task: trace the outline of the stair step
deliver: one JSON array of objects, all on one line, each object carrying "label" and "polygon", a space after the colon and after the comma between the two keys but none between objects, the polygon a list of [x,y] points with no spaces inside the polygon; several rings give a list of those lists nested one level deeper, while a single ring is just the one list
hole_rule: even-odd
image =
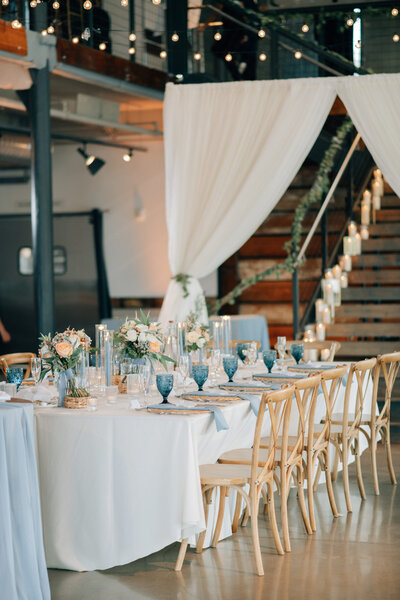
[{"label": "stair step", "polygon": [[391,221],[392,222],[400,222],[400,208],[396,209],[392,208],[388,208],[390,209],[385,209],[376,211],[376,220],[378,223],[381,222]]},{"label": "stair step", "polygon": [[[284,262],[284,259],[256,259],[240,259],[238,265],[239,275],[240,279],[247,278],[263,271],[277,264]],[[320,279],[321,275],[321,259],[317,258],[310,258],[299,270],[299,279],[303,280]],[[278,279],[281,281],[288,281],[292,278],[291,273],[287,272],[283,272]],[[264,281],[272,280],[276,281],[276,273],[265,278]]]},{"label": "stair step", "polygon": [[392,301],[400,300],[400,287],[350,287],[342,290],[342,301],[347,301],[351,302],[358,301],[374,301],[378,300],[385,301]]},{"label": "stair step", "polygon": [[384,194],[386,195],[382,197],[381,202],[381,206],[384,208],[400,208],[400,199],[395,195],[388,195]]},{"label": "stair step", "polygon": [[373,252],[380,251],[387,252],[400,251],[400,238],[393,237],[395,238],[374,238],[366,240],[362,242],[362,252]]},{"label": "stair step", "polygon": [[[266,234],[264,235],[290,234],[294,217],[293,212],[282,212],[274,211],[259,228],[254,235]],[[342,230],[344,218],[342,210],[340,211],[330,211],[329,216],[329,234],[337,234]],[[314,223],[316,216],[316,211],[310,214],[307,214],[303,222],[303,227],[305,231],[308,231]],[[319,224],[316,231],[321,232],[321,224]]]},{"label": "stair step", "polygon": [[341,346],[335,356],[357,358],[361,359],[369,357],[375,357],[380,354],[385,354],[400,350],[400,342],[384,341],[340,341]]},{"label": "stair step", "polygon": [[[269,282],[263,281],[256,284],[244,291],[241,297],[241,302],[252,302],[256,303],[263,302],[292,302],[292,285],[290,281],[286,282],[277,280]],[[312,294],[316,285],[316,281],[299,281],[300,301],[308,301]]]},{"label": "stair step", "polygon": [[[292,239],[289,235],[276,236],[270,235],[259,235],[251,238],[239,249],[239,257],[248,258],[286,258],[287,254],[283,248],[285,243]],[[306,253],[308,257],[321,257],[321,243],[320,234],[316,234],[312,239]],[[329,238],[329,252],[332,251],[335,241],[333,236]],[[302,235],[301,245],[305,242],[306,235]]]},{"label": "stair step", "polygon": [[[262,315],[266,317],[268,325],[275,324],[282,324],[291,325],[293,318],[293,311],[291,302],[284,303],[283,301],[278,303],[258,304],[254,303],[250,304],[245,303],[241,303],[240,308],[240,314]],[[300,303],[299,310],[300,319],[302,317],[307,303]]]},{"label": "stair step", "polygon": [[363,254],[359,256],[353,256],[353,267],[361,267],[366,266],[371,267],[376,266],[383,267],[400,266],[400,253],[398,254]]},{"label": "stair step", "polygon": [[327,326],[327,337],[341,337],[358,338],[362,337],[385,338],[400,338],[400,322],[395,323],[391,322],[373,322],[367,323],[363,322],[351,323],[336,323],[336,322],[331,325]]},{"label": "stair step", "polygon": [[385,237],[390,236],[400,235],[400,223],[377,223],[369,226],[369,232],[370,236],[381,236]]},{"label": "stair step", "polygon": [[335,309],[335,320],[340,319],[348,319],[353,318],[357,319],[362,318],[368,318],[372,319],[381,318],[381,319],[400,318],[400,304],[389,304],[385,303],[381,304],[368,303],[369,304],[345,303]]},{"label": "stair step", "polygon": [[383,283],[387,284],[396,283],[400,283],[400,269],[396,270],[381,270],[377,271],[371,270],[354,270],[348,274],[348,279],[350,284],[366,284]]}]

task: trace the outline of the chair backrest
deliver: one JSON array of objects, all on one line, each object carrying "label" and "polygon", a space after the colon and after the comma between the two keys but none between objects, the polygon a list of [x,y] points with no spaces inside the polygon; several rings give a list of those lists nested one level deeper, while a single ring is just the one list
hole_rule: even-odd
[{"label": "chair backrest", "polygon": [[[379,417],[376,416],[376,404],[371,407],[371,414],[372,420],[390,420],[391,397],[394,384],[399,371],[400,363],[400,351],[387,354],[381,355],[377,357],[376,377],[378,378],[382,373],[385,383],[385,399],[383,407],[379,412]],[[377,398],[378,394],[376,394],[375,401],[377,404]]]},{"label": "chair backrest", "polygon": [[[362,420],[365,402],[370,388],[372,394],[371,401],[371,410],[376,404],[376,400],[379,378],[379,374],[375,370],[377,363],[377,358],[370,358],[351,364],[349,370],[348,377],[346,385],[342,421],[342,427],[349,437],[355,435],[356,431]],[[352,394],[352,388],[354,382],[356,387],[355,394]],[[349,414],[354,415],[349,422]]]},{"label": "chair backrest", "polygon": [[[324,424],[322,428],[318,433],[318,435],[309,436],[308,441],[309,447],[311,444],[314,449],[325,442],[329,442],[330,432],[331,418],[334,412],[338,396],[341,389],[342,383],[348,369],[347,365],[339,365],[338,367],[321,372],[321,386],[325,405],[324,407],[325,413],[324,418],[320,421]],[[314,414],[313,423],[315,423],[316,419]],[[314,431],[314,426],[311,425],[312,431]],[[327,382],[331,382],[328,387]]]},{"label": "chair backrest", "polygon": [[[275,451],[277,446],[282,447],[283,442],[288,445],[287,439],[288,437],[292,400],[295,390],[293,385],[290,386],[284,385],[281,390],[272,392],[264,392],[260,402],[255,429],[252,454],[251,481],[251,485],[261,485],[267,478],[270,472],[274,470]],[[260,444],[263,426],[267,413],[268,413],[271,426],[269,438],[267,457],[260,471],[260,461],[259,457],[260,449]]]},{"label": "chair backrest", "polygon": [[26,379],[30,376],[31,368],[31,359],[37,356],[33,353],[26,352],[28,353],[17,353],[1,355],[0,358],[0,367],[5,377],[6,377],[6,372],[8,367],[12,365],[17,365],[26,366],[26,370],[24,375],[24,379]]},{"label": "chair backrest", "polygon": [[[306,378],[295,381],[296,410],[298,413],[297,439],[293,448],[302,453],[305,441],[304,436],[312,437],[314,428],[314,418],[316,406],[321,380],[321,375],[317,373]],[[296,412],[292,409],[292,416]]]},{"label": "chair backrest", "polygon": [[[329,350],[329,355],[327,359],[329,361],[333,361],[336,353],[340,348],[341,346],[339,342],[330,340],[320,341],[290,340],[286,342],[286,351],[290,356],[290,348],[292,343],[304,343],[304,351],[311,350],[318,350],[320,354],[321,351],[326,349]],[[275,349],[277,349],[277,345],[275,345]]]}]

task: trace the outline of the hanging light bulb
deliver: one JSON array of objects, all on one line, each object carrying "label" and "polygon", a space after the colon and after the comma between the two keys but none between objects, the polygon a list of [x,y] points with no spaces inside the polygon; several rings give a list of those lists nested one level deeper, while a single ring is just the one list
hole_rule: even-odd
[{"label": "hanging light bulb", "polygon": [[129,3],[129,0],[121,0],[121,6],[123,7],[127,7]]},{"label": "hanging light bulb", "polygon": [[30,5],[31,8],[36,8],[37,4],[37,1],[35,0],[31,0]]},{"label": "hanging light bulb", "polygon": [[294,54],[294,58],[297,59],[301,59],[302,57],[302,53],[300,51],[296,51]]},{"label": "hanging light bulb", "polygon": [[396,43],[399,42],[400,38],[398,34],[394,34],[392,39],[394,40],[392,41]]},{"label": "hanging light bulb", "polygon": [[160,58],[165,59],[167,56],[167,52],[164,50],[163,49],[160,53]]},{"label": "hanging light bulb", "polygon": [[268,56],[264,53],[261,53],[259,56],[259,60],[263,62],[266,61],[267,57]]},{"label": "hanging light bulb", "polygon": [[132,149],[129,149],[129,152],[127,152],[123,155],[123,159],[125,162],[129,162],[131,161],[133,152]]},{"label": "hanging light bulb", "polygon": [[130,47],[128,52],[129,52],[130,55],[134,55],[136,51],[134,47]]},{"label": "hanging light bulb", "polygon": [[357,48],[361,48],[362,46],[361,40],[359,40],[355,43],[355,47]]},{"label": "hanging light bulb", "polygon": [[201,54],[200,52],[196,52],[194,55],[194,60],[198,61],[201,60]]},{"label": "hanging light bulb", "polygon": [[50,25],[47,29],[47,33],[51,35],[54,34],[55,30],[53,25]]},{"label": "hanging light bulb", "polygon": [[214,35],[214,40],[219,41],[221,40],[222,36],[220,32],[218,30]]},{"label": "hanging light bulb", "polygon": [[162,0],[152,0],[152,3],[155,5],[160,5]]},{"label": "hanging light bulb", "polygon": [[76,36],[72,38],[72,43],[77,44],[79,43],[79,37]]},{"label": "hanging light bulb", "polygon": [[60,4],[57,0],[53,2],[52,6],[54,10],[58,10],[60,8]]},{"label": "hanging light bulb", "polygon": [[399,12],[397,8],[393,8],[391,12],[392,16],[397,16]]},{"label": "hanging light bulb", "polygon": [[45,29],[41,31],[41,35],[44,37],[47,36],[48,33],[46,29]]},{"label": "hanging light bulb", "polygon": [[351,17],[347,19],[346,24],[350,27],[354,25],[354,21]]},{"label": "hanging light bulb", "polygon": [[86,10],[90,10],[92,8],[92,4],[91,0],[85,0],[85,2],[83,4],[83,8]]},{"label": "hanging light bulb", "polygon": [[309,25],[307,24],[303,24],[302,29],[301,27],[302,31],[302,32],[307,33],[309,30]]},{"label": "hanging light bulb", "polygon": [[171,40],[174,42],[178,42],[179,40],[179,35],[175,32],[174,32],[171,37]]},{"label": "hanging light bulb", "polygon": [[264,38],[266,35],[265,31],[262,29],[261,28],[258,32],[258,36],[261,38]]},{"label": "hanging light bulb", "polygon": [[225,55],[225,60],[228,62],[232,61],[232,55],[229,53]]},{"label": "hanging light bulb", "polygon": [[4,6],[8,6],[9,4],[9,0],[2,0],[2,5]]},{"label": "hanging light bulb", "polygon": [[129,36],[129,41],[133,42],[136,41],[136,34],[134,33],[130,33]]},{"label": "hanging light bulb", "polygon": [[106,44],[105,42],[101,42],[99,45],[99,49],[102,51],[104,51],[106,48]]},{"label": "hanging light bulb", "polygon": [[22,24],[18,21],[20,20],[17,19],[13,20],[11,24],[12,28],[17,29],[21,28],[22,26]]}]

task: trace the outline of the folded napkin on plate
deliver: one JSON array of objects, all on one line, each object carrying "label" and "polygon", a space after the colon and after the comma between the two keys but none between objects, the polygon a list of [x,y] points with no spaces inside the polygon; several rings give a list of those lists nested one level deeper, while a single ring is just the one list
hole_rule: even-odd
[{"label": "folded napkin on plate", "polygon": [[5,392],[4,391],[0,391],[0,402],[5,402],[10,400],[11,396]]},{"label": "folded napkin on plate", "polygon": [[209,412],[213,413],[214,419],[216,426],[217,431],[226,430],[230,428],[220,408],[216,406],[211,405],[207,405],[207,407],[197,406],[192,408],[173,404],[156,404],[148,407],[148,408],[164,410],[166,411],[171,410],[177,410],[192,411],[196,412],[200,411]]},{"label": "folded napkin on plate", "polygon": [[252,378],[272,379],[297,379],[307,377],[307,376],[308,375],[299,373],[299,374],[280,372],[274,372],[272,373],[264,373],[254,374]]},{"label": "folded napkin on plate", "polygon": [[31,401],[32,402],[40,401],[43,402],[49,402],[57,397],[58,393],[56,387],[47,383],[48,382],[44,382],[34,386],[21,386],[17,392],[16,397]]},{"label": "folded napkin on plate", "polygon": [[249,402],[253,411],[256,416],[258,415],[259,406],[261,399],[261,395],[253,394],[248,394],[241,392],[234,392],[234,394],[230,393],[226,390],[222,390],[218,393],[214,393],[202,392],[200,391],[191,393],[190,396],[199,396],[197,397],[205,396],[223,400],[225,396],[234,396]]}]

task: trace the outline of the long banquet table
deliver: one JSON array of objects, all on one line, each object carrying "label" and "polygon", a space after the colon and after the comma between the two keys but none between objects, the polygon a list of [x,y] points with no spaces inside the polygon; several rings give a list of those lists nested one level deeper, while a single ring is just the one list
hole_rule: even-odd
[{"label": "long banquet table", "polygon": [[[251,446],[254,432],[255,416],[248,401],[238,401],[222,408],[230,429],[218,432],[211,414],[175,415],[149,413],[145,410],[129,410],[127,398],[119,396],[118,404],[108,407],[102,400],[97,411],[58,409],[35,409],[39,474],[47,567],[69,569],[78,571],[101,569],[128,563],[157,551],[174,542],[198,533],[204,529],[204,517],[199,477],[199,465],[216,462],[221,453],[231,449]],[[335,412],[343,410],[344,392],[343,386],[339,392]],[[318,404],[317,420],[324,416],[324,402],[321,393]],[[366,443],[361,436],[359,450],[365,449]],[[372,386],[369,385],[368,396],[370,402]],[[252,371],[260,372],[260,364]],[[354,380],[353,390],[355,398],[356,384]],[[268,433],[268,419],[264,433]]]}]

